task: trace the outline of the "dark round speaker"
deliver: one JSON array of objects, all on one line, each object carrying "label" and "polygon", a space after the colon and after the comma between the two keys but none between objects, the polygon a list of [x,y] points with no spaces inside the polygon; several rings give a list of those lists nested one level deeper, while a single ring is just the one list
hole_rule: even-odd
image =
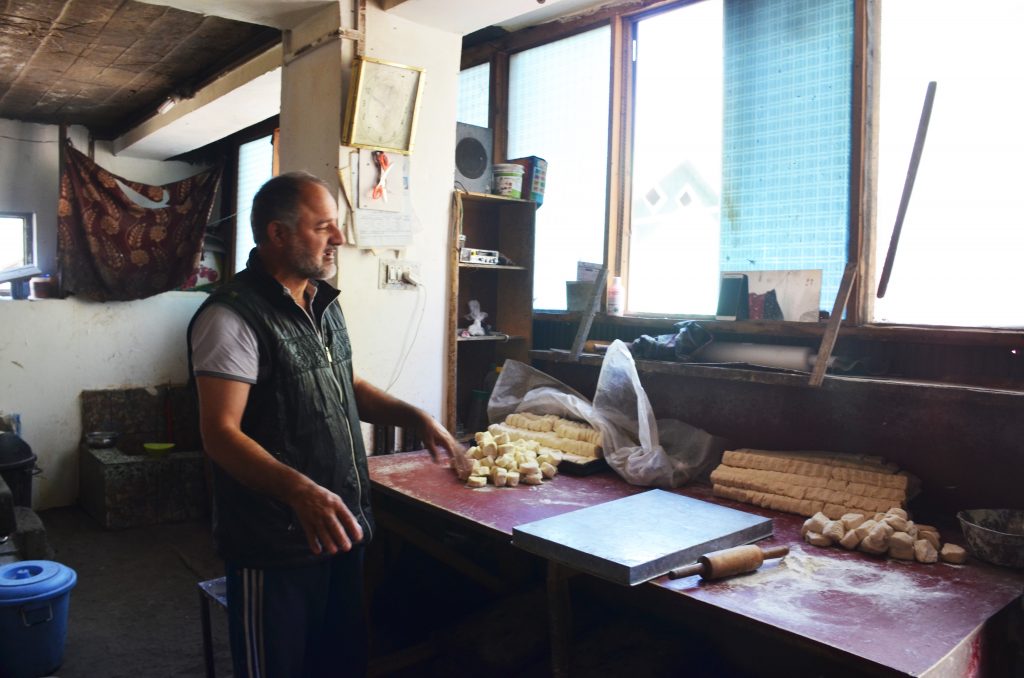
[{"label": "dark round speaker", "polygon": [[457,144],[455,156],[456,167],[461,174],[470,179],[476,179],[482,176],[488,167],[488,154],[480,140],[471,137],[467,137],[460,140]]}]

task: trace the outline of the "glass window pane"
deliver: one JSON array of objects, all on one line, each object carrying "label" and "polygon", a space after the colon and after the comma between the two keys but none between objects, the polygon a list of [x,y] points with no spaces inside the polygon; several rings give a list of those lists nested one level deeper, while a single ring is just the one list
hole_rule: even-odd
[{"label": "glass window pane", "polygon": [[33,264],[31,253],[32,249],[30,223],[30,217],[23,215],[0,214],[0,272],[10,269],[21,268]]},{"label": "glass window pane", "polygon": [[853,4],[845,0],[824,0],[815,3],[706,1],[643,19],[638,24],[629,282],[629,311],[708,315],[716,311],[719,271],[823,269],[821,307],[830,308],[844,268],[848,235],[851,81],[853,50]]},{"label": "glass window pane", "polygon": [[642,19],[637,26],[637,58],[635,76],[634,147],[632,178],[632,210],[629,257],[628,311],[639,312],[713,314],[717,302],[719,271],[719,236],[722,148],[722,1],[711,0]]},{"label": "glass window pane", "polygon": [[482,127],[489,127],[489,97],[490,63],[484,63],[477,66],[462,70],[459,75],[459,90],[457,106],[457,121]]},{"label": "glass window pane", "polygon": [[1019,65],[1024,61],[1024,4],[1012,2],[986,2],[966,4],[949,0],[903,0],[882,4],[878,145],[876,276],[880,275],[901,198],[928,81],[938,82],[928,131],[885,298],[876,300],[873,320],[880,322],[992,327],[1024,327],[1024,306],[1013,293],[1019,286],[1024,237],[1019,199],[1024,181],[1024,129],[1019,120],[1024,74]]},{"label": "glass window pane", "polygon": [[238,178],[236,197],[235,273],[245,268],[249,253],[254,246],[250,221],[252,201],[260,187],[273,176],[273,135],[268,136],[243,144],[239,147]]},{"label": "glass window pane", "polygon": [[576,261],[603,262],[607,192],[610,29],[606,26],[513,55],[510,60],[508,158],[538,156],[548,161],[545,199],[537,214],[537,223],[534,289],[534,308],[566,309],[566,281],[576,279]]}]

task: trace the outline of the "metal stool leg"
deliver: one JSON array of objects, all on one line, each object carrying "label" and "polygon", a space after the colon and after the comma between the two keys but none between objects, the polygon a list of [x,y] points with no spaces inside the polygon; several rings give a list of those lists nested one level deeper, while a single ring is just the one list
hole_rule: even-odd
[{"label": "metal stool leg", "polygon": [[202,631],[203,650],[206,673],[206,678],[215,678],[215,667],[212,644],[210,614],[210,609],[208,597],[202,587],[198,587],[198,592],[200,603],[200,612]]}]

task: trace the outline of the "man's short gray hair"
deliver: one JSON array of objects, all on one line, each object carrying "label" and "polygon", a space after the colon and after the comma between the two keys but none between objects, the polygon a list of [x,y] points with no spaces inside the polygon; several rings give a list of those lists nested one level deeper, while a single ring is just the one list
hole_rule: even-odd
[{"label": "man's short gray hair", "polygon": [[294,171],[279,175],[267,181],[259,190],[253,200],[250,216],[250,221],[254,240],[257,245],[261,244],[266,240],[268,227],[271,222],[278,221],[293,229],[297,225],[303,187],[312,184],[320,185],[330,193],[331,189],[326,182],[311,173],[303,171]]}]

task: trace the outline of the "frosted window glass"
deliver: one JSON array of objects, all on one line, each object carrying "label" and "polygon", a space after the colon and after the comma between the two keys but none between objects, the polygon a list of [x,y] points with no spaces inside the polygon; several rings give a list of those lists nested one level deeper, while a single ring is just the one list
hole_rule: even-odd
[{"label": "frosted window glass", "polygon": [[457,121],[482,127],[488,127],[490,64],[485,63],[459,72],[459,91],[457,107]]},{"label": "frosted window glass", "polygon": [[632,209],[627,311],[634,312],[713,314],[716,308],[719,276],[719,234],[722,151],[722,0],[710,0],[648,18],[638,22],[632,180]]},{"label": "frosted window glass", "polygon": [[602,262],[604,257],[608,159],[610,30],[607,26],[515,54],[510,58],[508,157],[538,156],[548,161],[546,188],[543,204],[537,211],[537,223],[534,288],[534,308],[559,310],[566,308],[566,281],[576,279],[576,261]]},{"label": "frosted window glass", "polygon": [[898,210],[928,81],[938,82],[927,136],[885,298],[876,300],[873,319],[878,322],[990,327],[1024,327],[1024,307],[1018,294],[1024,238],[1020,199],[1024,182],[1024,129],[1019,118],[1024,87],[1024,42],[1024,4],[1013,2],[986,2],[966,4],[949,0],[903,0],[883,4],[881,22],[880,92],[879,96],[876,277],[880,275]]},{"label": "frosted window glass", "polygon": [[273,149],[272,134],[244,144],[239,147],[238,176],[236,203],[235,273],[244,269],[250,251],[254,246],[250,221],[252,201],[261,186],[272,177],[273,167]]}]

